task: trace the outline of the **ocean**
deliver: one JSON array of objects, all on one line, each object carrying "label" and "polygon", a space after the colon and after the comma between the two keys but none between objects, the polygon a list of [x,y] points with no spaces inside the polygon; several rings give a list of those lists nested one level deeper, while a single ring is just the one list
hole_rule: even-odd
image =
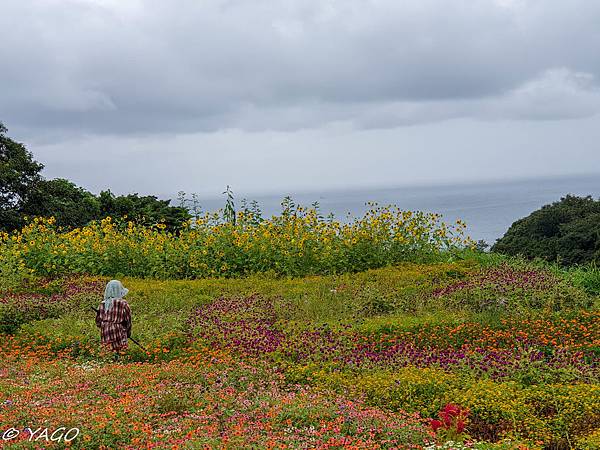
[{"label": "ocean", "polygon": [[[568,194],[583,196],[590,195],[597,199],[600,197],[600,175],[586,175],[587,176],[545,178],[471,184],[441,185],[336,191],[288,193],[296,203],[307,206],[318,200],[323,216],[332,213],[340,220],[347,220],[348,212],[352,218],[362,216],[368,208],[365,202],[374,201],[381,205],[394,204],[406,210],[442,213],[444,221],[451,222],[460,219],[467,223],[467,234],[476,240],[484,240],[490,245],[503,235],[513,222],[548,204],[558,200]],[[247,196],[248,200],[258,200],[265,217],[282,211],[280,204],[286,193],[280,196],[267,195]],[[203,210],[212,211],[224,206],[224,197],[217,199],[213,198],[199,199]],[[239,206],[241,196],[236,195],[236,206]]]}]

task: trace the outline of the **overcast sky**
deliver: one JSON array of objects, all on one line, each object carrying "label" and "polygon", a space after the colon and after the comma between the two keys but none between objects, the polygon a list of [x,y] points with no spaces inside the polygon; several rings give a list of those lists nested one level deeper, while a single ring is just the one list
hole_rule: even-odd
[{"label": "overcast sky", "polygon": [[136,192],[169,195],[181,190],[207,196],[219,194],[228,183],[237,191],[252,193],[400,185],[600,172],[600,0],[19,0],[2,0],[0,19],[0,119],[9,129],[9,135],[24,143],[45,166],[45,176],[67,178],[95,192],[108,187],[119,193]]}]

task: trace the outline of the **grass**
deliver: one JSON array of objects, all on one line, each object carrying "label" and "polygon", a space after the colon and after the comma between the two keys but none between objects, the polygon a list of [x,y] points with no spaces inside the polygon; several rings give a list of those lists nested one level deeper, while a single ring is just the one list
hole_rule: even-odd
[{"label": "grass", "polygon": [[[315,276],[300,278],[280,278],[257,275],[235,279],[161,280],[123,278],[122,282],[130,291],[127,298],[135,317],[134,336],[143,341],[151,341],[173,333],[185,331],[185,320],[193,308],[206,304],[219,297],[246,297],[255,294],[265,297],[279,299],[283,305],[281,313],[283,320],[307,323],[326,323],[355,322],[357,318],[357,309],[382,296],[404,304],[414,300],[416,286],[427,288],[440,281],[452,279],[475,268],[470,260],[456,263],[443,263],[428,265],[407,263],[393,267],[366,271],[361,273],[332,276]],[[28,334],[36,333],[50,337],[82,336],[91,339],[97,336],[93,312],[88,307],[71,311],[57,318],[38,321],[21,327],[21,333]],[[394,316],[387,316],[372,319],[396,322],[402,317],[408,322],[447,317],[447,311],[429,312],[416,302],[405,306],[414,312]],[[466,320],[475,314],[466,311],[452,313]],[[358,316],[369,315],[366,311]]]},{"label": "grass", "polygon": [[[98,333],[90,306],[99,303],[101,292],[70,289],[77,293],[58,300],[51,316],[21,323],[15,333],[2,335],[0,372],[0,430],[37,423],[80,426],[83,434],[70,444],[76,448],[217,448],[273,448],[277,442],[295,447],[384,448],[411,446],[435,448],[450,439],[461,442],[455,448],[596,448],[600,416],[600,386],[598,372],[600,339],[596,268],[579,268],[566,272],[544,265],[490,255],[467,255],[457,261],[426,264],[408,263],[356,273],[290,278],[261,275],[230,279],[164,280],[122,278],[134,316],[133,336],[149,348],[148,355],[134,346],[116,362],[98,349]],[[429,424],[447,404],[455,404],[468,411],[464,432],[454,423],[433,431]],[[44,297],[64,291],[60,279],[34,289]],[[38,302],[23,294],[19,301],[45,315]],[[99,281],[96,277],[64,281],[80,286]],[[0,313],[8,318],[14,307],[0,302]],[[66,408],[77,409],[81,416],[66,412]],[[17,445],[35,447],[22,440]]]}]

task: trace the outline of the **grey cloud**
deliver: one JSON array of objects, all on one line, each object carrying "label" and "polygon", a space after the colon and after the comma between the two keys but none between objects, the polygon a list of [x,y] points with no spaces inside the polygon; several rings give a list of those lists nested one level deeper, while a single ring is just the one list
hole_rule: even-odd
[{"label": "grey cloud", "polygon": [[600,88],[596,87],[594,76],[587,73],[574,73],[565,68],[555,68],[547,71],[539,76],[504,94],[477,99],[453,101],[392,102],[378,105],[361,114],[357,112],[354,122],[359,128],[383,128],[467,117],[488,120],[520,119],[525,120],[559,120],[576,119],[593,116],[600,113]]},{"label": "grey cloud", "polygon": [[319,127],[327,123],[346,122],[360,128],[385,128],[459,118],[535,120],[586,117],[598,113],[597,82],[600,76],[600,59],[592,57],[600,46],[600,3],[583,0],[476,0],[310,0],[296,1],[174,0],[166,2],[145,0],[123,2],[115,0],[5,0],[0,21],[2,33],[0,84],[0,119],[36,139],[44,133],[141,134],[203,132],[234,128],[249,130],[289,130]]},{"label": "grey cloud", "polygon": [[101,136],[83,137],[52,144],[32,146],[38,159],[46,164],[46,177],[66,177],[95,192],[108,188],[118,193],[136,192],[158,194],[173,199],[178,191],[196,192],[205,197],[219,195],[227,184],[232,185],[238,199],[245,194],[251,198],[254,193],[272,192],[279,196],[304,190],[319,191],[338,189],[464,181],[581,173],[589,172],[600,166],[600,154],[596,146],[600,139],[600,115],[583,119],[564,121],[510,121],[455,119],[387,129],[353,129],[347,124],[332,124],[318,129],[277,132],[273,131],[249,132],[234,130],[179,135],[125,136]]}]

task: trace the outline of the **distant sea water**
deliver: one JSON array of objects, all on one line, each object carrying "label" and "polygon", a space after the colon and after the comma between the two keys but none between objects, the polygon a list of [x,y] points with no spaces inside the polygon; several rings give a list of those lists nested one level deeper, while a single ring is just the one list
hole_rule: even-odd
[{"label": "distant sea water", "polygon": [[[351,217],[360,217],[369,209],[365,202],[374,201],[381,205],[394,204],[405,210],[435,212],[443,215],[443,220],[448,223],[461,219],[467,223],[467,234],[476,240],[483,240],[491,245],[506,232],[512,223],[545,205],[557,201],[568,194],[583,196],[591,195],[597,200],[600,196],[600,175],[579,176],[548,178],[482,183],[353,190],[345,190],[304,193],[288,193],[296,203],[307,206],[317,201],[324,216],[332,212],[341,221],[347,220],[349,212]],[[280,212],[284,194],[277,196],[247,196],[247,200],[258,200],[265,217]],[[213,211],[223,206],[225,198],[199,199],[203,210]],[[236,193],[236,207],[243,196]]]}]

